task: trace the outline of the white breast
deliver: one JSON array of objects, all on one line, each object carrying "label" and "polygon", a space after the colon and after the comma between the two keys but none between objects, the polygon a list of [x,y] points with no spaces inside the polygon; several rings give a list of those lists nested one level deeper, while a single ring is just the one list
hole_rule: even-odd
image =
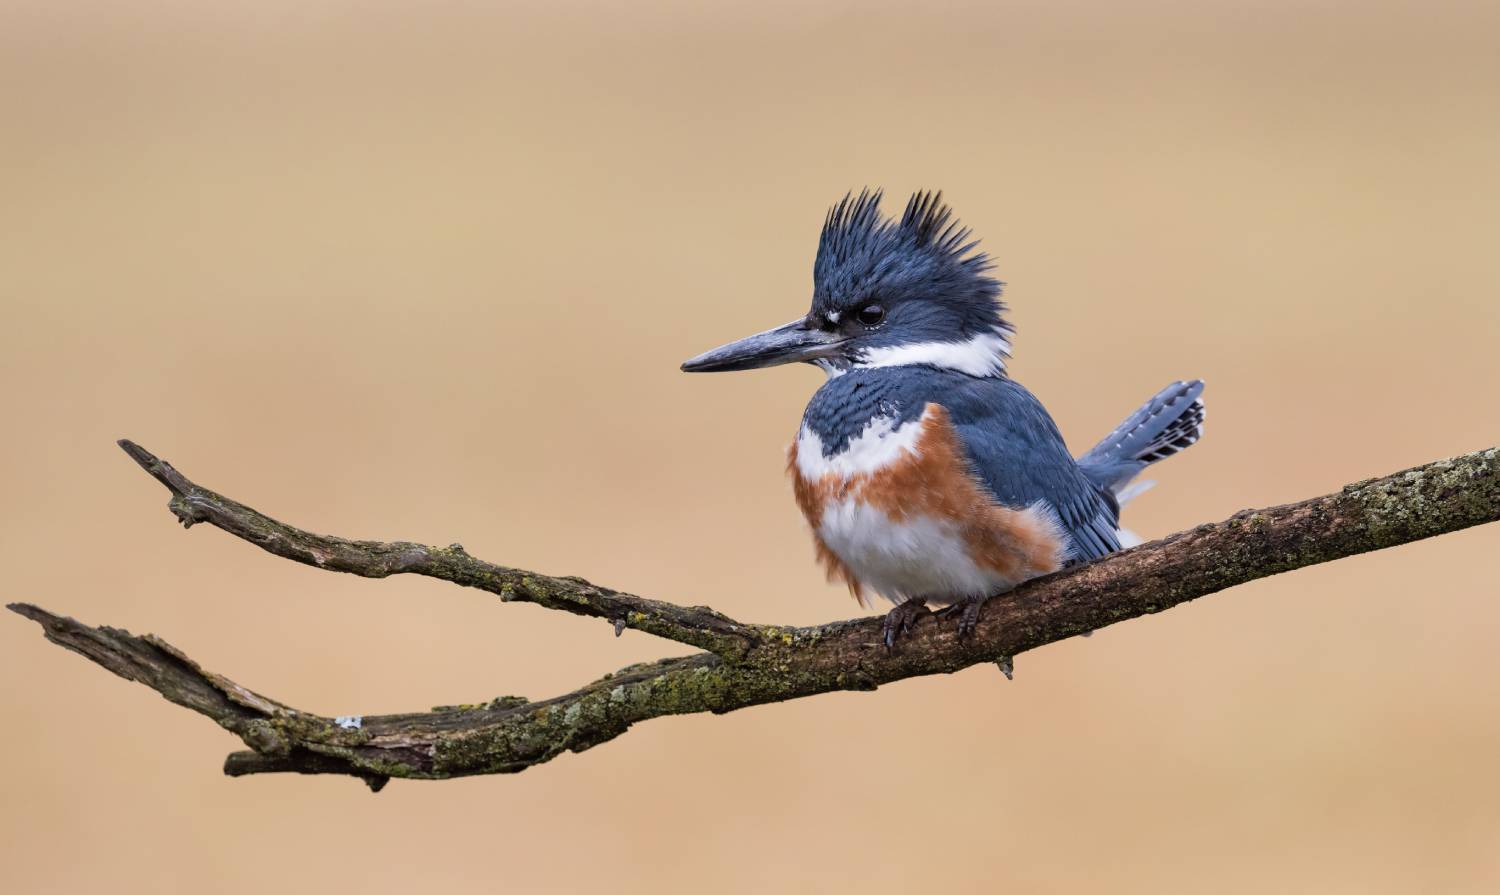
[{"label": "white breast", "polygon": [[842,451],[830,457],[825,456],[821,439],[814,431],[804,425],[801,429],[797,441],[797,470],[806,480],[817,481],[831,474],[842,480],[875,473],[906,456],[915,454],[917,442],[927,416],[925,412],[919,419],[900,424],[890,416],[874,417],[858,435],[851,439]]}]

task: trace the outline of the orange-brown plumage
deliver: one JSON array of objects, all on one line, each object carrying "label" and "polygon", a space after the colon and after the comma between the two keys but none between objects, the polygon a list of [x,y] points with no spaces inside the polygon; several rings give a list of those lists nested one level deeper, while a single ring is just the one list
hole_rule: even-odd
[{"label": "orange-brown plumage", "polygon": [[[969,461],[945,407],[929,402],[920,420],[921,430],[912,448],[877,470],[846,476],[830,471],[811,481],[799,469],[797,444],[789,450],[789,468],[798,505],[812,527],[817,557],[831,579],[842,579],[862,606],[866,604],[863,586],[847,562],[831,549],[818,531],[826,509],[837,501],[856,500],[881,512],[896,524],[919,516],[951,522],[955,526],[973,563],[1015,583],[1060,569],[1065,552],[1063,540],[1049,512],[1033,507],[1017,509],[999,505],[971,471]],[[951,596],[943,594],[909,594],[905,596],[941,599]]]}]

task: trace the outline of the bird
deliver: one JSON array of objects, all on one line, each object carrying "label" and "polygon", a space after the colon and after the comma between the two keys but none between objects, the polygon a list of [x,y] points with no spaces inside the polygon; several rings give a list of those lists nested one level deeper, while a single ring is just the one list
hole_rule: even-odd
[{"label": "bird", "polygon": [[831,581],[842,580],[863,608],[872,593],[891,602],[880,637],[890,651],[936,603],[942,615],[957,614],[960,639],[974,633],[985,601],[1031,579],[1103,557],[1140,541],[1120,524],[1121,505],[1149,485],[1135,480],[1146,467],[1187,448],[1201,438],[1204,413],[1202,380],[1175,381],[1156,393],[1093,447],[1075,458],[1042,402],[1007,373],[1014,331],[991,258],[936,191],[915,192],[898,219],[883,215],[883,191],[867,188],[837,201],[824,219],[814,260],[812,305],[805,315],[785,325],[720,346],[681,363],[685,372],[741,371],[799,362],[819,366],[827,377],[808,402],[787,459],[795,500],[812,531],[815,554]]}]

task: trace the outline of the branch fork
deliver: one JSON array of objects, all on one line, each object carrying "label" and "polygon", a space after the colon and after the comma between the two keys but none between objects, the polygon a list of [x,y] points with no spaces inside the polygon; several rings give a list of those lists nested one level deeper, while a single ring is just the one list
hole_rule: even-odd
[{"label": "branch fork", "polygon": [[923,616],[894,651],[882,646],[880,617],[803,627],[746,624],[705,606],[685,607],[609,589],[575,577],[553,577],[472,558],[462,546],[353,540],[300,530],[194,483],[169,464],[130,440],[119,447],[172,493],[168,506],[185,527],[205,522],[275,555],[319,568],[376,578],[405,573],[437,578],[497,595],[503,602],[526,602],[608,622],[617,636],[628,627],[703,651],[692,655],[629,666],[561,696],[535,701],[506,696],[478,705],[440,706],[427,713],[328,718],[291,708],[210,671],[161,638],[84,624],[23,602],[8,608],[40,624],[46,638],[221,724],[249,747],[225,760],[229,776],[284,772],[353,775],[377,790],[393,777],[432,779],[521,771],[569,751],[580,752],[619,736],[636,723],[665,715],[728,711],[840,690],[872,690],[891,681],[994,663],[1010,679],[1019,653],[1267,576],[1500,520],[1500,447],[1344,486],[1338,493],[1240,514],[1031,582],[986,603],[971,637],[957,638],[955,627]]}]

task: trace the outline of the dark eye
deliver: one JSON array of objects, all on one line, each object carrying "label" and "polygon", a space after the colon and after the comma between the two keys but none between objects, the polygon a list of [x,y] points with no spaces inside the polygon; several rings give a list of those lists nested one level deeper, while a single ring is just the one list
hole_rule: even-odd
[{"label": "dark eye", "polygon": [[885,310],[881,305],[872,303],[861,307],[856,313],[856,319],[861,325],[868,326],[874,326],[879,324],[883,319],[885,315]]}]

